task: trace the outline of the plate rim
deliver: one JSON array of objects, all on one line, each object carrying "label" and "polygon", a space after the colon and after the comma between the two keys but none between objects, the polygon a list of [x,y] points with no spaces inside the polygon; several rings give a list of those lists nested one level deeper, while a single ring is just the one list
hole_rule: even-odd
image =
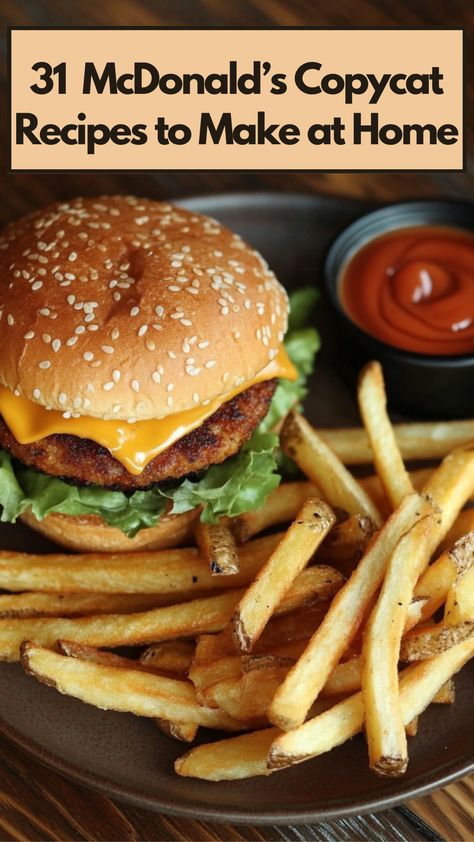
[{"label": "plate rim", "polygon": [[310,824],[316,822],[339,819],[380,811],[399,806],[409,799],[422,797],[437,789],[443,788],[474,771],[474,759],[451,763],[443,776],[430,780],[432,773],[427,773],[428,781],[413,788],[407,780],[404,788],[401,778],[402,791],[392,795],[378,796],[351,804],[342,803],[337,807],[308,810],[287,809],[249,813],[244,806],[240,809],[231,809],[225,806],[211,806],[196,802],[188,806],[179,804],[172,799],[150,796],[133,787],[126,787],[116,783],[108,778],[86,770],[60,757],[27,737],[0,718],[0,733],[15,745],[20,747],[40,763],[71,780],[93,790],[140,808],[188,819],[198,818],[219,823],[225,822],[248,825],[277,825]]},{"label": "plate rim", "polygon": [[[132,786],[121,785],[107,777],[88,770],[64,759],[28,737],[0,717],[0,734],[45,766],[73,781],[88,788],[137,807],[178,817],[193,819],[197,817],[208,821],[237,823],[243,825],[278,825],[301,824],[340,819],[396,807],[413,798],[422,797],[435,790],[451,784],[474,771],[474,753],[444,765],[446,770],[440,777],[434,770],[423,775],[424,783],[414,785],[409,779],[398,779],[398,792],[391,795],[376,795],[357,800],[347,798],[332,807],[312,808],[272,808],[249,813],[243,804],[241,808],[231,808],[223,804],[212,805],[195,802],[185,805],[165,796],[149,795]],[[242,191],[202,194],[171,199],[175,204],[199,211],[199,205],[213,202],[222,209],[239,202],[251,202],[256,205],[265,204],[269,201],[282,200],[309,206],[328,201],[336,203],[342,201],[355,206],[367,206],[376,202],[364,198],[331,194],[298,191],[284,192],[276,190],[251,190]]]}]

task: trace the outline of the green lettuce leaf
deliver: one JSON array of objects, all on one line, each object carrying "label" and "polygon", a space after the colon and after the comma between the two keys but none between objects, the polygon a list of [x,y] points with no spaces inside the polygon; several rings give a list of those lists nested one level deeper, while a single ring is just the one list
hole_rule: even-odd
[{"label": "green lettuce leaf", "polygon": [[261,506],[272,490],[277,487],[281,479],[278,469],[278,436],[271,431],[293,406],[301,401],[306,394],[305,381],[313,369],[315,355],[319,347],[319,339],[315,328],[307,327],[317,298],[315,289],[301,289],[290,297],[291,312],[289,330],[285,339],[286,349],[299,374],[297,381],[281,380],[275,392],[268,414],[249,440],[238,453],[221,464],[212,466],[197,480],[186,479],[171,488],[135,492],[129,495],[119,491],[110,491],[96,486],[80,487],[32,470],[12,460],[6,452],[0,450],[0,520],[13,523],[26,509],[30,508],[39,521],[52,512],[76,516],[95,514],[132,537],[141,529],[155,525],[163,513],[170,508],[173,513],[182,513],[202,505],[202,521],[215,522],[223,515],[234,516]]}]

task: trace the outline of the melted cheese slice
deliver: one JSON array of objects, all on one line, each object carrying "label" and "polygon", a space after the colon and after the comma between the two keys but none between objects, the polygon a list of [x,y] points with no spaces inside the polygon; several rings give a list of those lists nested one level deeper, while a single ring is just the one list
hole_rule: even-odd
[{"label": "melted cheese slice", "polygon": [[106,420],[83,416],[76,418],[64,418],[62,411],[49,410],[23,397],[16,396],[6,387],[0,385],[0,413],[16,440],[21,444],[30,444],[53,434],[68,434],[92,440],[104,447],[133,475],[139,475],[153,458],[199,426],[225,403],[241,392],[260,382],[276,378],[297,379],[296,370],[282,347],[275,359],[251,380],[232,391],[213,400],[209,404],[173,414],[162,419],[141,421],[130,424],[125,421]]}]

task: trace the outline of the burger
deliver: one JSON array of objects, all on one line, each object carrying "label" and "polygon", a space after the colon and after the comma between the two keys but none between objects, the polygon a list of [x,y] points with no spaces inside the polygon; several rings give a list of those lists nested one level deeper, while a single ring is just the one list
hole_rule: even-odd
[{"label": "burger", "polygon": [[[172,546],[184,541],[198,518],[211,522],[257,508],[279,483],[277,423],[301,396],[318,341],[313,330],[291,330],[286,338],[289,310],[287,294],[261,256],[214,219],[165,203],[120,195],[60,202],[8,225],[0,239],[0,503],[2,521],[22,520],[60,544],[78,550],[121,550]],[[302,292],[296,302],[295,325],[300,327],[309,299]]]}]

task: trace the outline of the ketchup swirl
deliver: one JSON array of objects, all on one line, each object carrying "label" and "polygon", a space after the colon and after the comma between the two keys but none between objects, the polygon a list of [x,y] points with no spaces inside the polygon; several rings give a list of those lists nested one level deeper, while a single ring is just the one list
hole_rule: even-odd
[{"label": "ketchup swirl", "polygon": [[342,304],[349,317],[365,331],[390,345],[422,354],[455,356],[474,352],[474,235],[454,228],[427,226],[397,230],[375,238],[354,255],[343,271],[339,288]]}]

